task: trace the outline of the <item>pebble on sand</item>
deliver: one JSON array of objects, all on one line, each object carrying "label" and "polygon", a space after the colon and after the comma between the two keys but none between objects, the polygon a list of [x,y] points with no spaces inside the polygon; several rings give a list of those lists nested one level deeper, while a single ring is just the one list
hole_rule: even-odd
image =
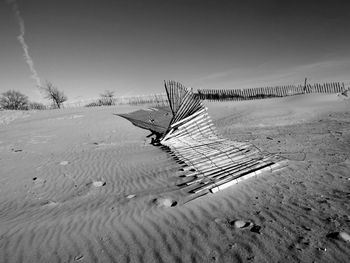
[{"label": "pebble on sand", "polygon": [[95,187],[100,187],[106,185],[106,182],[100,181],[95,181],[91,184]]},{"label": "pebble on sand", "polygon": [[250,222],[248,222],[241,220],[237,220],[233,222],[231,222],[231,226],[232,225],[236,228],[244,228],[250,225]]},{"label": "pebble on sand", "polygon": [[342,240],[346,242],[350,242],[350,235],[347,233],[343,231],[341,232],[334,232],[327,234],[327,236],[326,237],[339,240]]},{"label": "pebble on sand", "polygon": [[344,232],[341,232],[338,234],[339,238],[340,239],[346,242],[350,242],[350,235],[348,233]]},{"label": "pebble on sand", "polygon": [[158,205],[156,206],[163,207],[173,207],[177,205],[177,202],[171,199],[167,198],[158,198],[160,199],[155,199],[154,202]]}]

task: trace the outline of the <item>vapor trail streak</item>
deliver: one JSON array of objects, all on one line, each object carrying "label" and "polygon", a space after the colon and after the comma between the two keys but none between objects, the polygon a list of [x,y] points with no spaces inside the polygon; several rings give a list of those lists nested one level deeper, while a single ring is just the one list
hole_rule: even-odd
[{"label": "vapor trail streak", "polygon": [[32,74],[31,77],[35,80],[38,87],[41,87],[41,81],[39,76],[35,68],[33,60],[29,54],[29,48],[24,39],[25,31],[24,21],[22,17],[21,16],[16,0],[11,0],[7,2],[13,5],[12,6],[12,7],[19,25],[20,30],[20,34],[17,37],[22,47],[24,53],[23,55],[28,66]]}]

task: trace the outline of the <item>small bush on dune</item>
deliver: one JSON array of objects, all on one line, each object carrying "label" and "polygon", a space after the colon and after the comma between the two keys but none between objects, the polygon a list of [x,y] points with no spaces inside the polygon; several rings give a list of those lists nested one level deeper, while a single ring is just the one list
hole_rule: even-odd
[{"label": "small bush on dune", "polygon": [[114,91],[106,90],[104,93],[100,94],[100,98],[101,97],[98,102],[99,103],[102,105],[106,106],[115,105],[114,98]]},{"label": "small bush on dune", "polygon": [[101,106],[103,105],[99,103],[101,102],[92,102],[84,106],[87,107],[94,107]]},{"label": "small bush on dune", "polygon": [[32,110],[46,110],[47,108],[44,104],[36,102],[30,102],[28,106],[29,109]]},{"label": "small bush on dune", "polygon": [[96,101],[86,104],[85,107],[89,107],[104,106],[110,106],[115,105],[114,91],[106,90],[104,93],[100,94],[100,98]]},{"label": "small bush on dune", "polygon": [[28,107],[29,101],[27,96],[17,91],[13,90],[9,90],[9,91],[2,93],[0,99],[0,107],[4,109],[13,110],[28,110]]}]

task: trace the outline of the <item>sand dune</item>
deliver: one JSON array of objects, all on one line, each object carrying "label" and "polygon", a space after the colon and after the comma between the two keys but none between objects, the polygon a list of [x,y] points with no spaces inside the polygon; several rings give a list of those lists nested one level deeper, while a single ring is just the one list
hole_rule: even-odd
[{"label": "sand dune", "polygon": [[336,233],[341,232],[350,233],[350,100],[341,100],[335,95],[314,95],[287,98],[237,102],[207,103],[209,112],[219,130],[225,137],[238,141],[249,141],[265,151],[278,153],[290,160],[288,168],[277,172],[250,179],[213,195],[208,195],[186,203],[186,192],[178,190],[174,184],[183,180],[179,166],[166,152],[149,144],[146,131],[113,114],[131,112],[137,108],[127,106],[43,111],[14,114],[26,114],[27,118],[16,118],[8,117],[11,113],[0,112],[0,116],[6,115],[7,122],[0,126],[0,262],[283,262],[347,262],[350,251],[350,243]]}]

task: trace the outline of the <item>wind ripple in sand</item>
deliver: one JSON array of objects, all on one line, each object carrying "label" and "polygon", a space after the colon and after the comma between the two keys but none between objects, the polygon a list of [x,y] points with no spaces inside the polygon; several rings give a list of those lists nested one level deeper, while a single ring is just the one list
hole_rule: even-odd
[{"label": "wind ripple in sand", "polygon": [[[263,262],[280,261],[293,262],[317,260],[321,262],[344,261],[349,253],[348,242],[335,238],[327,238],[328,233],[350,232],[347,228],[350,219],[347,213],[350,209],[348,202],[348,179],[346,175],[350,168],[349,159],[345,153],[349,151],[347,122],[329,121],[318,125],[314,123],[267,130],[255,128],[251,131],[255,141],[268,149],[298,152],[300,147],[308,149],[305,161],[291,162],[288,169],[244,182],[216,194],[202,197],[186,204],[181,203],[184,193],[175,191],[174,183],[179,175],[177,164],[165,153],[157,148],[145,145],[144,138],[147,134],[112,115],[109,109],[86,110],[82,113],[87,117],[79,119],[79,127],[71,119],[48,123],[53,127],[46,128],[48,115],[52,119],[65,115],[83,114],[79,112],[60,113],[56,112],[40,113],[33,122],[27,123],[23,132],[35,134],[37,121],[46,125],[38,126],[43,135],[52,134],[50,149],[43,153],[38,153],[38,145],[22,144],[37,153],[34,157],[9,155],[2,152],[0,163],[5,168],[11,160],[15,163],[29,163],[21,169],[14,165],[10,170],[17,178],[6,177],[2,178],[0,206],[0,262],[238,262]],[[237,229],[231,223],[236,220],[251,222],[249,226]],[[16,188],[17,194],[13,194],[11,186],[16,180],[24,183]],[[15,141],[12,130],[3,134]],[[224,121],[222,130],[231,124]],[[272,139],[266,142],[266,131]],[[257,231],[251,231],[254,226],[261,226]],[[254,120],[254,113],[250,112],[250,120]],[[344,153],[341,158],[337,155],[340,150]],[[336,156],[329,156],[330,148]],[[103,142],[101,147],[92,143]],[[287,119],[287,114],[278,118]],[[20,138],[27,138],[24,133]],[[66,165],[59,164],[66,160]],[[170,206],[176,201],[176,206]]]},{"label": "wind ripple in sand", "polygon": [[1,111],[0,109],[0,126],[3,125],[7,125],[15,120],[19,118],[26,118],[30,116],[30,114],[29,113],[24,111],[7,110]]}]

